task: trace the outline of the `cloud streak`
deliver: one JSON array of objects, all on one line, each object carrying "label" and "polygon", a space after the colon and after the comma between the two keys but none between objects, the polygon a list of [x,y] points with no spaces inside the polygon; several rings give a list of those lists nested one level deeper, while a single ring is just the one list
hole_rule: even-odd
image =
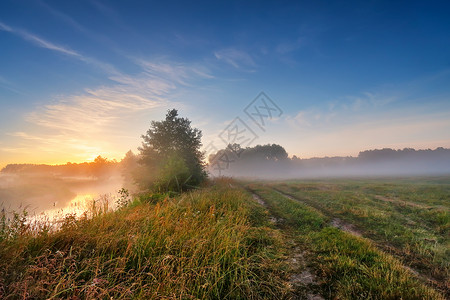
[{"label": "cloud streak", "polygon": [[8,90],[17,94],[23,95],[23,92],[16,88],[15,85],[1,76],[0,77],[0,88],[4,88],[4,89]]},{"label": "cloud streak", "polygon": [[112,65],[102,62],[94,58],[83,55],[78,52],[67,47],[61,46],[21,29],[13,28],[1,22],[0,23],[0,30],[11,33],[41,48],[47,49],[76,59],[100,69],[110,75],[120,75],[120,72],[115,69]]},{"label": "cloud streak", "polygon": [[292,41],[288,41],[281,43],[276,46],[275,50],[277,53],[282,55],[297,51],[298,50],[305,45],[305,43],[304,38],[297,38],[296,40]]},{"label": "cloud streak", "polygon": [[[416,148],[443,147],[450,147],[450,114],[444,111],[438,112],[428,110],[424,104],[408,108],[388,106],[395,101],[396,97],[382,97],[378,95],[368,93],[361,97],[348,97],[348,104],[337,104],[327,109],[313,108],[284,116],[284,121],[279,124],[279,138],[283,139],[282,144],[290,144],[289,152],[304,157],[332,155],[355,155],[362,150],[388,147],[393,148],[412,147]],[[385,106],[389,108],[378,110],[378,106]],[[293,143],[292,135],[296,137]]]},{"label": "cloud streak", "polygon": [[[138,140],[141,131],[136,132],[136,127],[141,126],[144,117],[148,123],[148,116],[152,114],[155,109],[169,105],[171,98],[177,90],[183,87],[189,87],[194,79],[209,79],[214,78],[205,67],[165,61],[161,59],[154,60],[136,59],[131,60],[142,70],[137,74],[129,75],[117,71],[115,67],[91,57],[83,55],[75,50],[54,43],[26,31],[12,27],[0,22],[0,30],[13,34],[29,42],[38,47],[50,50],[79,60],[104,71],[113,84],[85,90],[78,94],[57,96],[49,103],[25,115],[25,120],[33,127],[29,130],[17,131],[9,134],[10,138],[15,139],[17,147],[3,146],[0,151],[9,152],[13,149],[23,150],[30,149],[43,153],[76,153],[84,160],[106,152],[122,155],[127,149],[121,148],[134,146],[129,144],[130,140]],[[60,17],[67,18],[66,14]]]},{"label": "cloud streak", "polygon": [[101,132],[109,126],[134,113],[156,107],[165,103],[166,101],[164,97],[175,87],[166,82],[152,81],[154,80],[145,78],[134,78],[134,83],[129,80],[130,85],[122,84],[111,86],[106,86],[95,89],[85,90],[82,95],[63,96],[53,104],[49,104],[27,116],[27,121],[40,126],[58,130],[67,134],[71,134],[76,132],[84,135],[88,132],[91,134],[96,134]]},{"label": "cloud streak", "polygon": [[37,46],[43,48],[58,52],[65,55],[72,56],[78,58],[83,57],[79,53],[66,47],[60,46],[45,40],[35,35],[20,29],[13,28],[1,22],[0,23],[0,30],[6,31],[16,35],[23,39],[31,42]]},{"label": "cloud streak", "polygon": [[89,34],[89,30],[76,21],[71,17],[64,13],[58,10],[57,10],[46,3],[40,0],[36,1],[48,11],[53,15],[71,26],[77,30],[86,34]]},{"label": "cloud streak", "polygon": [[256,67],[256,64],[251,56],[246,52],[233,48],[225,48],[227,49],[222,49],[214,52],[214,56],[219,60],[223,61],[237,69],[249,68],[253,68]]},{"label": "cloud streak", "polygon": [[190,78],[196,77],[206,79],[211,79],[215,77],[208,72],[210,71],[205,68],[200,66],[186,66],[185,64],[177,63],[161,63],[162,59],[157,59],[158,62],[145,60],[141,59],[135,59],[136,64],[140,66],[148,75],[158,78],[163,78],[171,82],[187,86]]},{"label": "cloud streak", "polygon": [[[52,103],[40,107],[26,115],[25,120],[32,125],[32,129],[13,132],[8,135],[16,140],[17,149],[33,149],[38,152],[49,154],[53,153],[77,155],[79,160],[91,159],[99,154],[118,157],[122,155],[130,148],[137,145],[140,136],[147,128],[150,117],[156,110],[166,107],[171,103],[171,98],[179,89],[187,86],[197,78],[204,79],[210,77],[209,73],[198,68],[176,63],[164,63],[140,60],[142,71],[136,75],[122,75],[118,74],[113,77],[115,84],[85,90],[81,93],[76,95],[64,95],[56,97]],[[7,146],[0,149],[9,153],[13,147]]]}]

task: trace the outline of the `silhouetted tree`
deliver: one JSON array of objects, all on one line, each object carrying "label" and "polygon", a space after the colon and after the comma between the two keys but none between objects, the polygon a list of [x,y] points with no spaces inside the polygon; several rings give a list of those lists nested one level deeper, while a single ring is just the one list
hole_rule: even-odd
[{"label": "silhouetted tree", "polygon": [[136,183],[140,183],[138,182],[141,181],[136,179],[139,177],[139,170],[141,166],[139,165],[138,160],[139,160],[137,156],[130,150],[129,150],[121,161],[120,164],[120,168],[121,174],[124,180],[124,187],[128,190],[133,190]]},{"label": "silhouetted tree", "polygon": [[178,117],[178,112],[175,108],[167,112],[165,120],[161,121],[151,121],[151,127],[144,136],[142,135],[143,140],[142,147],[139,148],[141,158],[140,162],[147,167],[147,171],[151,177],[156,176],[152,182],[151,187],[166,190],[183,190],[198,185],[206,178],[206,174],[202,160],[204,156],[200,150],[202,133],[199,129],[191,127],[191,121],[186,118]]},{"label": "silhouetted tree", "polygon": [[243,158],[249,158],[256,159],[262,161],[280,161],[284,160],[288,158],[288,154],[285,149],[281,146],[276,144],[258,145],[252,148],[247,147],[243,153]]},{"label": "silhouetted tree", "polygon": [[288,154],[282,146],[275,144],[258,145],[251,147],[242,148],[239,144],[232,144],[209,156],[210,168],[210,172],[214,173],[219,170],[225,175],[234,174],[238,174],[244,176],[252,176],[257,177],[263,174],[274,174],[278,172],[286,172],[289,167],[290,161],[288,157]]},{"label": "silhouetted tree", "polygon": [[89,168],[92,175],[98,179],[103,179],[101,180],[107,179],[110,177],[111,173],[113,167],[115,167],[116,163],[115,161],[111,161],[99,155],[100,156],[97,156],[93,162],[89,163]]}]

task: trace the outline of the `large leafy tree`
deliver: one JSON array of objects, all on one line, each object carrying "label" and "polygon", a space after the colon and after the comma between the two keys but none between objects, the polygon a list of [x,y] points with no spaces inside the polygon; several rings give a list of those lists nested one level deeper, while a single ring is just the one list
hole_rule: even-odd
[{"label": "large leafy tree", "polygon": [[166,190],[183,190],[200,184],[206,177],[206,173],[204,169],[203,155],[200,150],[202,133],[199,129],[191,127],[191,120],[179,117],[177,109],[172,109],[167,112],[165,120],[161,121],[151,121],[151,127],[144,136],[142,135],[143,141],[140,149],[141,163],[146,166],[151,185],[159,189]]}]

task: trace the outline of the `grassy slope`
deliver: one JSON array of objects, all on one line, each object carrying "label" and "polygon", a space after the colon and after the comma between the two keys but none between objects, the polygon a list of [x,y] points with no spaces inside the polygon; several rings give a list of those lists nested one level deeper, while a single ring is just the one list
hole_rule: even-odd
[{"label": "grassy slope", "polygon": [[15,235],[0,241],[0,298],[5,299],[105,298],[124,299],[171,298],[183,299],[198,298],[220,298],[239,299],[278,298],[286,294],[286,288],[283,284],[283,267],[281,257],[284,247],[279,233],[267,226],[265,212],[243,190],[231,187],[229,183],[223,182],[210,187],[174,198],[168,198],[152,203],[145,198],[115,212],[96,211],[93,218],[75,219],[68,217],[60,230],[51,234],[44,228],[33,232],[25,227],[15,229]]},{"label": "grassy slope", "polygon": [[431,288],[425,286],[407,270],[403,268],[400,262],[391,256],[377,249],[369,240],[357,237],[328,226],[329,218],[317,210],[298,201],[290,200],[272,189],[259,184],[249,185],[249,187],[261,196],[268,205],[271,212],[283,220],[287,230],[291,230],[296,233],[299,242],[303,244],[306,250],[312,253],[311,258],[318,274],[323,280],[322,286],[324,295],[334,299],[445,299]]}]

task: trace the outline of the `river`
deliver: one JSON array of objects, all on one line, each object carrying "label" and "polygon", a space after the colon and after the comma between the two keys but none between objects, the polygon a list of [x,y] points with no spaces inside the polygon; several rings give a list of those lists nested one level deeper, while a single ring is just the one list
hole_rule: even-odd
[{"label": "river", "polygon": [[29,217],[33,219],[50,219],[61,218],[68,214],[74,214],[78,216],[88,210],[94,199],[97,204],[103,203],[108,199],[110,208],[114,208],[118,190],[122,188],[122,178],[118,174],[101,179],[89,177],[67,177],[9,174],[0,174],[0,208],[4,208],[7,213],[27,211]]}]

